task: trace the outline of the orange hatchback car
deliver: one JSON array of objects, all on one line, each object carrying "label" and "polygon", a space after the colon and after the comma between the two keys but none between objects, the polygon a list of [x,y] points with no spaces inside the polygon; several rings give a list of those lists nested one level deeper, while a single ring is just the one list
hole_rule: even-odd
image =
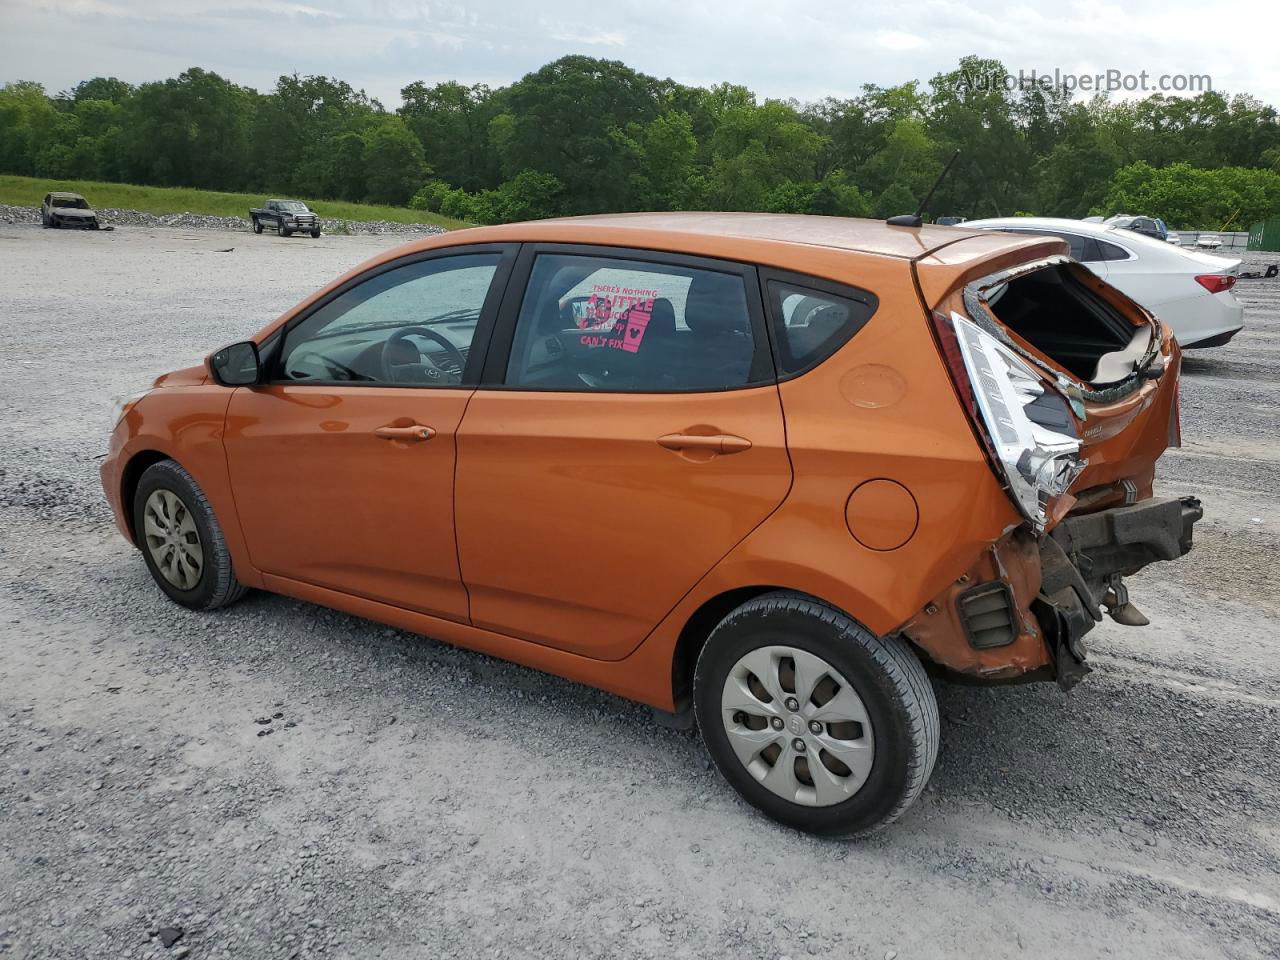
[{"label": "orange hatchback car", "polygon": [[779,821],[823,835],[854,835],[888,823],[910,806],[929,778],[939,748],[939,717],[929,675],[995,683],[1053,679],[1067,689],[1086,672],[1083,637],[1106,612],[1122,623],[1144,623],[1121,578],[1189,551],[1199,502],[1152,497],[1154,462],[1178,437],[1179,350],[1165,325],[1066,256],[1063,240],[830,218],[692,213],[614,215],[478,228],[428,238],[391,251],[339,278],[248,340],[217,350],[205,364],[166,375],[123,406],[101,477],[120,526],[170,599],[197,610],[220,608],[251,587],[286,594],[538,668],[673,712],[693,713],[717,767],[745,799]]}]

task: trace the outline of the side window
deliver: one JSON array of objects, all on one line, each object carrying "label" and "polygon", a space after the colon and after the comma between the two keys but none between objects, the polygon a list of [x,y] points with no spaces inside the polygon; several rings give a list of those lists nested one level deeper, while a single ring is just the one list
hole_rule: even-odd
[{"label": "side window", "polygon": [[535,259],[518,318],[505,380],[507,386],[553,390],[633,392],[704,391],[741,387],[773,380],[767,345],[756,344],[743,275],[646,261],[567,254],[539,254]]},{"label": "side window", "polygon": [[1099,259],[1106,261],[1110,261],[1125,260],[1129,258],[1128,252],[1123,248],[1115,244],[1102,240],[1097,241],[1100,254]]},{"label": "side window", "polygon": [[843,295],[779,279],[768,279],[766,284],[772,321],[776,332],[778,370],[780,375],[794,375],[814,367],[832,355],[868,322],[878,306],[878,299],[871,293],[843,287]]},{"label": "side window", "polygon": [[1089,256],[1088,247],[1088,239],[1082,236],[1068,233],[1059,233],[1054,235],[1066,240],[1069,244],[1070,250],[1070,256],[1077,261],[1083,261],[1087,260]]},{"label": "side window", "polygon": [[1044,230],[1031,230],[1016,228],[1001,228],[1002,232],[1048,236],[1066,240],[1069,245],[1069,253],[1072,258],[1081,262],[1094,262],[1105,258],[1099,252],[1096,241],[1092,238],[1064,232]]},{"label": "side window", "polygon": [[426,386],[459,386],[477,326],[500,256],[497,252],[449,256],[420,261],[393,268],[353,286],[286,332],[277,379],[286,381],[387,383]]}]

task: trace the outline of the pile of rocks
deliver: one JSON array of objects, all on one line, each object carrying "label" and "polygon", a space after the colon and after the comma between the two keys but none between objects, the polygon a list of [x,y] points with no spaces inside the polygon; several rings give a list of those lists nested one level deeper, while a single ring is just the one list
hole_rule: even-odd
[{"label": "pile of rocks", "polygon": [[41,212],[39,208],[4,205],[0,203],[0,222],[7,223],[37,223],[41,221]]},{"label": "pile of rocks", "polygon": [[[252,225],[247,217],[229,217],[202,215],[189,213],[159,215],[132,210],[113,208],[97,208],[102,225],[149,227],[166,227],[249,231]],[[443,233],[445,228],[423,224],[407,224],[384,221],[356,221],[322,218],[320,222],[323,233],[357,235],[406,234],[421,235]],[[0,223],[38,223],[42,219],[39,207],[0,205]]]}]

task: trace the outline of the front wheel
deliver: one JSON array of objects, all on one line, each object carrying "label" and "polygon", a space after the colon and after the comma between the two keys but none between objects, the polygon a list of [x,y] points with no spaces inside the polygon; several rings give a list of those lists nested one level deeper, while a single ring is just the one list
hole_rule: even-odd
[{"label": "front wheel", "polygon": [[187,471],[174,461],[165,460],[148,467],[141,476],[133,501],[133,521],[135,536],[149,570],[158,585],[170,599],[191,609],[210,610],[234,603],[246,590],[235,578],[230,554],[216,516],[202,491]]},{"label": "front wheel", "polygon": [[293,231],[285,227],[281,224],[278,228],[278,232],[279,236],[284,237],[290,237]]},{"label": "front wheel", "polygon": [[939,716],[932,686],[919,660],[905,642],[895,637],[878,638],[833,607],[801,594],[772,593],[748,602],[731,612],[714,630],[699,656],[694,675],[694,707],[705,743],[720,772],[748,802],[776,820],[800,830],[826,836],[854,836],[872,832],[899,817],[916,800],[930,777],[939,748]]},{"label": "front wheel", "polygon": [[321,237],[321,232],[319,228],[311,230],[310,235],[313,239]]}]

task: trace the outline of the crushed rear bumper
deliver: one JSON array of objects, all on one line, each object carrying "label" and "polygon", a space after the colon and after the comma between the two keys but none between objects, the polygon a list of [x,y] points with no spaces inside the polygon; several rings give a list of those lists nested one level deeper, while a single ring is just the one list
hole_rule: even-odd
[{"label": "crushed rear bumper", "polygon": [[1066,690],[1088,673],[1082,639],[1102,618],[1104,601],[1120,584],[1120,578],[1134,574],[1152,562],[1178,559],[1191,550],[1193,525],[1204,516],[1200,501],[1191,497],[1178,499],[1153,498],[1131,505],[1064,519],[1040,543],[1041,589],[1031,607],[1042,628],[1054,662],[1055,679]]},{"label": "crushed rear bumper", "polygon": [[992,545],[975,563],[899,629],[924,655],[929,665],[954,680],[995,684],[1054,679],[1067,690],[1088,674],[1083,637],[1102,620],[1104,609],[1118,622],[1141,623],[1146,620],[1127,600],[1127,589],[1122,580],[1156,561],[1176,559],[1191,550],[1193,526],[1204,514],[1198,499],[1153,499],[1065,518],[1046,535],[1036,538],[1024,525]]}]

